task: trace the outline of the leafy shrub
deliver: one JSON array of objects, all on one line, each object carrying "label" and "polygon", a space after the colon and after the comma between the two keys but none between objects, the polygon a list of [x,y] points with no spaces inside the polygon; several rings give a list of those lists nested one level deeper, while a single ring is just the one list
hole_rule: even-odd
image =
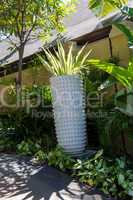
[{"label": "leafy shrub", "polygon": [[43,150],[39,144],[40,143],[34,143],[33,141],[29,140],[25,141],[23,141],[19,144],[17,146],[17,152],[22,155],[31,155],[35,157],[36,162],[41,163],[46,162],[49,164],[47,165],[53,166],[57,168],[63,170],[61,171],[69,170],[73,169],[73,166],[76,161],[70,157],[70,156],[65,153],[64,152],[62,148],[57,146],[56,148],[51,151],[47,153]]},{"label": "leafy shrub", "polygon": [[48,105],[51,106],[52,100],[51,90],[49,86],[41,85],[34,85],[36,84],[32,85],[32,87],[27,87],[23,88],[23,91],[22,96],[23,100],[28,99],[30,99],[32,103],[32,100],[36,100],[36,97],[40,97],[40,104],[48,106]]},{"label": "leafy shrub", "polygon": [[22,155],[33,155],[41,149],[41,147],[39,143],[34,143],[33,141],[29,140],[25,141],[23,141],[19,144],[17,146],[17,152]]},{"label": "leafy shrub", "polygon": [[[36,116],[37,113],[37,116],[39,112],[43,112],[39,108],[35,110],[34,113],[28,113],[23,109],[16,110],[15,112],[11,113],[10,112],[9,120],[13,127],[14,127],[15,131],[16,135],[15,133],[14,140],[15,140],[20,143],[22,141],[27,139],[27,138],[32,140],[41,139],[42,141],[42,146],[46,147],[48,150],[54,146],[55,146],[56,142],[56,139],[54,131],[54,127],[53,118],[50,118],[46,116],[47,117],[43,118]],[[45,112],[44,110],[44,116],[47,111]],[[8,121],[8,118],[7,119]]]},{"label": "leafy shrub", "polygon": [[48,153],[48,164],[51,166],[53,166],[62,170],[63,171],[65,171],[67,169],[72,169],[75,162],[75,160],[70,157],[70,156],[65,153],[64,152],[62,148],[58,147],[52,151]]},{"label": "leafy shrub", "polygon": [[9,126],[8,126],[6,122],[3,127],[2,121],[1,119],[0,130],[0,152],[7,152],[5,153],[10,152],[14,152],[16,145],[16,141],[14,139],[14,129],[13,129]]},{"label": "leafy shrub", "polygon": [[[25,95],[26,95],[31,98],[31,103],[36,97],[36,95],[40,95],[41,98],[40,105],[37,106],[37,108],[31,108],[27,110],[27,108],[25,107],[6,112],[3,116],[3,114],[0,115],[0,127],[2,131],[3,136],[3,140],[7,134],[9,128],[13,128],[14,129],[14,133],[13,137],[8,137],[9,139],[9,143],[15,142],[14,149],[13,149],[15,152],[17,144],[21,144],[22,141],[32,140],[35,144],[39,139],[39,144],[43,147],[45,151],[49,151],[56,146],[56,139],[54,131],[54,122],[52,113],[51,100],[51,92],[49,87],[47,86],[39,86],[35,85],[31,88],[24,88],[23,90],[24,94],[23,95],[23,99],[26,99]],[[0,135],[1,137],[1,132]]]},{"label": "leafy shrub", "polygon": [[47,161],[47,155],[43,150],[39,150],[35,155],[36,156],[34,156],[37,162],[42,163],[43,163]]},{"label": "leafy shrub", "polygon": [[[97,119],[98,130],[100,139],[100,143],[102,147],[106,150],[106,153],[108,150],[108,153],[115,155],[117,154],[122,155],[122,154],[127,155],[129,154],[130,156],[130,150],[128,149],[128,145],[126,141],[126,138],[129,138],[132,142],[133,140],[133,136],[132,132],[133,128],[133,117],[130,117],[114,109],[115,110],[110,110],[110,114],[109,112],[108,114],[108,117],[101,118]],[[115,143],[114,140],[117,141],[119,141],[121,145],[118,146],[116,141]],[[108,113],[109,111],[108,109]]]},{"label": "leafy shrub", "polygon": [[128,197],[133,196],[133,170],[127,168],[127,166],[126,162],[124,158],[118,158],[114,160],[106,160],[103,156],[103,151],[101,150],[92,158],[89,160],[78,160],[76,164],[74,166],[75,173],[74,174],[78,177],[81,182],[86,183],[92,186],[96,186],[102,190],[105,194],[110,195],[116,197],[121,197],[119,198],[126,200],[131,198]]}]

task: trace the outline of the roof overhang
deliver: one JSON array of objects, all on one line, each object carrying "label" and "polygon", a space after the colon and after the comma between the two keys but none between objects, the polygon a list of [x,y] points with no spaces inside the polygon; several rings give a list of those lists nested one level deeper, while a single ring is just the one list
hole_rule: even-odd
[{"label": "roof overhang", "polygon": [[92,33],[86,34],[72,40],[76,42],[77,42],[78,45],[84,45],[86,43],[90,43],[95,42],[102,39],[109,37],[110,32],[112,28],[112,26],[108,26],[108,27],[103,28],[96,31]]}]

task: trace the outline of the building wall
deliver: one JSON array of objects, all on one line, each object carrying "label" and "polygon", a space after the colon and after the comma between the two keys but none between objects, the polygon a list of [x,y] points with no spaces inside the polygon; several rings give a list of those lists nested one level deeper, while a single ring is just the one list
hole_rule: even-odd
[{"label": "building wall", "polygon": [[[92,43],[88,44],[88,50],[92,50],[91,55],[90,53],[90,58],[95,58],[103,60],[108,60],[111,56],[111,47],[112,45],[112,53],[114,57],[118,57],[120,61],[120,65],[125,66],[127,66],[130,58],[130,51],[128,45],[128,41],[125,35],[116,28],[113,25],[112,31],[110,33],[109,38],[106,38]],[[110,47],[110,45],[109,39],[110,37],[111,45]]]},{"label": "building wall", "polygon": [[31,68],[26,70],[24,70],[23,77],[23,83],[24,85],[28,85],[30,82],[30,85],[35,84],[42,84],[46,83],[44,84],[49,84],[50,73],[47,71],[46,70],[44,67],[45,66],[36,66],[35,68]]},{"label": "building wall", "polygon": [[120,61],[120,64],[124,66],[127,66],[130,58],[130,50],[129,50],[127,37],[115,27],[113,26],[111,33],[110,32],[110,37],[112,44],[113,55],[119,57]]},{"label": "building wall", "polygon": [[88,45],[87,49],[90,50],[91,50],[90,58],[94,58],[104,60],[108,60],[110,56],[109,41],[109,40],[110,39],[106,38],[89,44]]},{"label": "building wall", "polygon": [[[23,78],[22,79],[23,85],[30,85],[28,86],[35,84],[49,84],[50,73],[47,71],[46,70],[43,66],[36,66],[36,67],[23,70],[23,76],[22,74]],[[15,78],[17,74],[18,73],[13,73],[13,74],[5,76],[6,77],[0,78],[0,85],[9,85],[15,83]]]}]

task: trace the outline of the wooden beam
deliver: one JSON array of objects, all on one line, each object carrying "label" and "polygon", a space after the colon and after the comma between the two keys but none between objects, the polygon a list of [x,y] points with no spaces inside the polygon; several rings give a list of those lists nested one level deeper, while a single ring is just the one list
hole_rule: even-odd
[{"label": "wooden beam", "polygon": [[102,29],[100,29],[94,32],[87,34],[84,35],[73,40],[74,41],[78,42],[77,43],[77,45],[84,45],[86,43],[90,43],[103,39],[107,37],[109,37],[110,32],[112,28],[112,26],[107,27]]}]

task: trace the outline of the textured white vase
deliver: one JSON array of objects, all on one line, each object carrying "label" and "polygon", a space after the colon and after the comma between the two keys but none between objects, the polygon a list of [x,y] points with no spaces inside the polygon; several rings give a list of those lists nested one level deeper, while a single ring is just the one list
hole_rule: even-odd
[{"label": "textured white vase", "polygon": [[75,156],[77,156],[82,153],[85,149],[86,145],[86,125],[85,104],[85,99],[83,86],[83,82],[78,75],[67,75],[65,76],[61,76],[53,77],[50,79],[52,91],[54,116],[56,132],[58,143],[63,148],[65,152]]}]

